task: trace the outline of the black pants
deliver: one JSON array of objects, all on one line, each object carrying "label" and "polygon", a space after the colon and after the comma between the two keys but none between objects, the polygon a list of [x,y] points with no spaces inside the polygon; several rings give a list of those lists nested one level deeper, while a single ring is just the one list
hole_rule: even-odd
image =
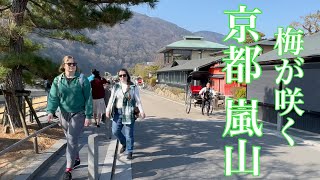
[{"label": "black pants", "polygon": [[210,103],[211,108],[213,106],[215,108],[217,108],[218,98],[216,97],[211,98],[213,99],[206,99],[202,98],[202,107],[204,107],[206,101],[209,101]]},{"label": "black pants", "polygon": [[[208,99],[202,98],[202,107],[201,105],[202,109],[205,105],[206,100],[207,101],[211,101]],[[211,104],[210,103],[210,105],[211,105]]]}]

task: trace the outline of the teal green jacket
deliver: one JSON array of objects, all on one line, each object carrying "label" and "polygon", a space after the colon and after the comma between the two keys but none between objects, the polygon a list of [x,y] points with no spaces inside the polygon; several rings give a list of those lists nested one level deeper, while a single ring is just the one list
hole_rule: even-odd
[{"label": "teal green jacket", "polygon": [[[93,109],[92,94],[91,89],[91,85],[86,77],[82,77],[82,86],[79,80],[81,75],[78,73],[75,74],[75,78],[68,82],[66,78],[64,73],[63,73],[53,79],[54,80],[49,93],[48,100],[47,112],[53,114],[57,110],[58,106],[62,112],[76,113],[81,111],[85,111],[86,119],[92,119]],[[61,75],[61,79],[58,87],[58,82],[60,78]]]}]

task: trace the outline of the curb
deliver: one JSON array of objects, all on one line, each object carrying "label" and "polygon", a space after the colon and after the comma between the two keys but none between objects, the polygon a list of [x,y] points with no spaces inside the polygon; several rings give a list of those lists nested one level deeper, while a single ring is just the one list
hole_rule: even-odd
[{"label": "curb", "polygon": [[17,173],[17,174],[14,179],[15,180],[29,180],[33,179],[36,174],[45,166],[46,166],[51,159],[63,149],[66,147],[66,140],[64,139],[60,139],[59,141],[55,143],[52,147],[44,152],[34,161],[26,168],[23,170]]},{"label": "curb", "polygon": [[[320,148],[320,142],[315,141],[311,140],[307,140],[300,137],[295,136],[290,134],[290,132],[287,132],[288,135],[294,139],[294,141],[303,143],[304,144],[315,147]],[[285,139],[286,139],[282,134],[281,132],[276,130],[265,128],[264,129],[266,132],[271,133],[280,138]],[[291,128],[293,132],[294,131],[306,133],[312,135],[317,135],[317,134],[306,131],[300,130],[301,129]],[[272,124],[268,122],[267,122],[270,125],[275,126],[277,125]],[[263,123],[265,123],[264,120]]]},{"label": "curb", "polygon": [[[291,139],[292,137],[294,141],[297,142],[307,145],[314,147],[317,149],[320,148],[320,143],[314,142],[316,141],[306,140],[305,139],[292,135],[290,135]],[[275,130],[265,129],[264,130],[265,132],[270,133],[282,139],[286,139],[282,134],[282,133]],[[288,134],[290,134],[289,132]]]},{"label": "curb", "polygon": [[113,139],[115,138],[111,139],[110,143],[108,147],[106,155],[102,168],[101,173],[99,179],[104,180],[111,180],[113,172],[114,172],[115,167],[118,143],[117,139]]},{"label": "curb", "polygon": [[132,180],[132,160],[129,160],[125,158],[127,157],[125,153],[120,154],[119,152],[115,157],[115,161],[116,161],[114,164],[116,167],[113,174],[112,179],[119,180]]}]

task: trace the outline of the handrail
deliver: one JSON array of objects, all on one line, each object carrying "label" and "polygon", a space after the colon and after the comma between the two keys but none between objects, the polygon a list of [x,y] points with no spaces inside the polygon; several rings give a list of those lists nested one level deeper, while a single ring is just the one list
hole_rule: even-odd
[{"label": "handrail", "polygon": [[[47,103],[47,101],[40,101],[42,102],[33,103],[33,105],[42,104],[43,103]],[[3,112],[5,111],[2,111],[1,110],[0,115],[5,113]],[[29,109],[28,105],[26,108],[27,109]],[[26,114],[26,116],[29,115],[31,114]],[[0,103],[0,105],[1,105],[1,104]]]},{"label": "handrail", "polygon": [[[43,101],[41,102],[33,103],[33,105],[42,104],[42,103],[46,103],[48,101]],[[29,107],[28,106],[28,108],[29,108]]]},{"label": "handrail", "polygon": [[58,122],[56,122],[48,126],[45,126],[47,127],[40,129],[42,130],[36,131],[36,132],[21,140],[8,147],[0,152],[0,156],[1,156],[6,153],[13,149],[14,148],[22,143],[27,141],[28,140],[33,137],[35,137],[39,134],[56,125],[60,123]]}]

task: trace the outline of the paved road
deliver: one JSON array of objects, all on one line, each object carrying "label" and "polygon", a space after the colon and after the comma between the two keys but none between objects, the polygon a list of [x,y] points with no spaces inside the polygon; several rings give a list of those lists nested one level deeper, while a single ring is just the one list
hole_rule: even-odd
[{"label": "paved road", "polygon": [[[227,178],[224,175],[224,149],[226,145],[234,146],[233,161],[233,168],[238,167],[237,154],[238,144],[237,137],[231,138],[221,138],[225,124],[223,112],[216,112],[209,117],[201,115],[200,111],[196,111],[192,106],[191,113],[187,116],[183,105],[170,101],[164,99],[149,93],[141,93],[144,107],[148,118],[144,120],[137,121],[135,132],[135,146],[134,159],[132,162],[132,177],[135,179],[157,180],[168,179],[243,179],[252,178],[252,175],[237,175]],[[268,131],[264,131],[263,137],[259,138],[251,138],[247,136],[239,136],[248,140],[247,147],[247,167],[251,167],[251,146],[261,146],[261,171],[260,178],[267,179],[320,179],[320,148],[298,143],[293,147],[288,146],[286,140],[278,137]]]}]

